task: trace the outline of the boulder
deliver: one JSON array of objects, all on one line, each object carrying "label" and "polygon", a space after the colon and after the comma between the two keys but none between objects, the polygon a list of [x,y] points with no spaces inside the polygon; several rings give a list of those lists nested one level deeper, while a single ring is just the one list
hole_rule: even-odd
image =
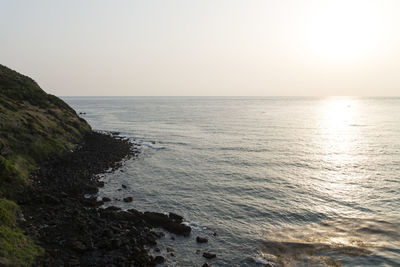
[{"label": "boulder", "polygon": [[200,243],[207,243],[208,241],[208,239],[204,237],[197,236],[196,239],[197,242]]},{"label": "boulder", "polygon": [[183,221],[183,217],[177,214],[170,212],[169,214],[169,218],[175,221],[176,222],[182,223],[181,222]]},{"label": "boulder", "polygon": [[123,201],[127,203],[132,202],[133,201],[133,197],[126,197],[122,199],[124,200]]},{"label": "boulder", "polygon": [[208,259],[211,259],[216,257],[216,254],[214,253],[208,252],[204,252],[203,254],[203,258],[204,257]]},{"label": "boulder", "polygon": [[161,264],[165,262],[165,258],[162,256],[156,256],[154,260],[154,263],[157,264]]}]

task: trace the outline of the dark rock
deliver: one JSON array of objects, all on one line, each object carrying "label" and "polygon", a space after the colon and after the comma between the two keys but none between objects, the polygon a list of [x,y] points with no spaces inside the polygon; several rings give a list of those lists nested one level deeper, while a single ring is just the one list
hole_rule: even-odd
[{"label": "dark rock", "polygon": [[80,261],[77,259],[70,259],[68,262],[68,266],[80,266]]},{"label": "dark rock", "polygon": [[125,197],[127,198],[123,198],[123,201],[128,203],[133,201],[133,197]]},{"label": "dark rock", "polygon": [[183,221],[183,217],[174,213],[170,212],[169,214],[169,218],[177,222],[181,223]]},{"label": "dark rock", "polygon": [[205,263],[201,266],[204,267],[211,267],[211,266],[209,263]]},{"label": "dark rock", "polygon": [[167,252],[175,252],[175,250],[173,248],[169,247],[166,248]]},{"label": "dark rock", "polygon": [[112,238],[114,236],[112,230],[108,229],[106,229],[105,231],[104,229],[103,235],[108,238]]},{"label": "dark rock", "polygon": [[191,227],[187,226],[183,224],[173,223],[169,223],[167,224],[162,226],[162,227],[170,232],[178,235],[189,236],[191,232]]},{"label": "dark rock", "polygon": [[111,200],[111,199],[107,197],[103,197],[102,200],[104,202],[110,202]]},{"label": "dark rock", "polygon": [[155,245],[157,244],[156,239],[157,238],[153,235],[148,235],[147,238],[147,243],[151,245]]},{"label": "dark rock", "polygon": [[157,247],[153,250],[156,252],[160,252],[161,251],[160,248]]},{"label": "dark rock", "polygon": [[156,238],[160,238],[165,236],[166,235],[162,232],[156,231],[158,232],[151,232],[151,234],[153,234]]},{"label": "dark rock", "polygon": [[117,248],[121,247],[121,240],[119,239],[112,239],[111,242],[111,248],[114,249],[119,249]]},{"label": "dark rock", "polygon": [[73,241],[71,244],[70,248],[78,252],[83,252],[87,250],[86,246],[81,242],[79,241]]},{"label": "dark rock", "polygon": [[89,194],[97,194],[98,192],[98,187],[96,185],[88,184],[82,184],[82,189],[80,189]]},{"label": "dark rock", "polygon": [[121,139],[117,140],[109,135],[90,133],[82,144],[76,148],[74,152],[70,152],[57,159],[51,159],[32,174],[31,185],[25,189],[17,199],[26,220],[24,229],[25,233],[33,237],[38,244],[45,249],[46,253],[37,258],[32,267],[53,266],[154,266],[153,260],[144,247],[156,244],[158,233],[149,233],[154,224],[150,224],[142,213],[133,209],[129,211],[122,211],[121,208],[112,206],[105,209],[97,207],[104,202],[93,197],[89,198],[82,197],[86,194],[94,194],[100,184],[96,175],[121,165],[116,163],[132,152],[132,146],[128,141]]},{"label": "dark rock", "polygon": [[180,223],[178,223],[173,220],[166,215],[161,213],[153,212],[145,212],[144,214],[144,218],[155,227],[162,227],[172,233],[185,236],[189,236],[191,229],[190,227]]},{"label": "dark rock", "polygon": [[204,243],[208,242],[208,239],[204,237],[197,236],[196,239],[197,242],[200,243]]},{"label": "dark rock", "polygon": [[208,252],[204,252],[203,254],[203,258],[204,257],[208,259],[211,259],[216,257],[216,254],[214,253]]},{"label": "dark rock", "polygon": [[155,212],[145,212],[144,215],[145,219],[151,223],[155,225],[160,226],[167,224],[171,221],[170,220],[168,216],[164,214]]},{"label": "dark rock", "polygon": [[154,263],[157,264],[161,264],[165,262],[165,258],[162,256],[156,256],[154,260]]},{"label": "dark rock", "polygon": [[170,256],[175,257],[175,254],[172,252],[171,251]]},{"label": "dark rock", "polygon": [[127,186],[123,184],[122,183],[122,188],[125,189],[127,188]]},{"label": "dark rock", "polygon": [[114,206],[110,206],[105,209],[103,210],[108,211],[119,211],[122,209],[119,207]]}]

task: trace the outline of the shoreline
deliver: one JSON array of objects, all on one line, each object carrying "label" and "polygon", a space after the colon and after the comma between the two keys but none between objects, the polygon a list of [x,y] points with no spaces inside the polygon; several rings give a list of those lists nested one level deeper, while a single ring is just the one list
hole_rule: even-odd
[{"label": "shoreline", "polygon": [[164,262],[165,258],[161,256],[152,257],[145,247],[154,247],[157,243],[157,239],[164,235],[159,232],[155,232],[151,229],[159,227],[175,234],[186,236],[190,234],[191,228],[183,224],[183,218],[173,213],[168,215],[154,212],[142,212],[132,209],[124,211],[117,207],[100,208],[105,202],[97,200],[97,191],[105,184],[99,181],[96,175],[120,168],[123,160],[133,158],[138,151],[128,140],[101,133],[91,132],[84,139],[83,143],[73,152],[64,153],[61,157],[47,161],[30,177],[31,184],[17,198],[23,215],[18,217],[19,223],[29,236],[33,238],[37,244],[45,249],[45,254],[37,258],[33,266],[132,266],[152,266]]}]

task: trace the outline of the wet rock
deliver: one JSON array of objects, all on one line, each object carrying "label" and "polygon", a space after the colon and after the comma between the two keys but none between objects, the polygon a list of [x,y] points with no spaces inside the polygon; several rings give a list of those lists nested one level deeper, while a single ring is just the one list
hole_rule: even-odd
[{"label": "wet rock", "polygon": [[155,245],[157,244],[156,239],[157,238],[153,235],[148,235],[146,241],[147,239],[147,243],[151,245]]},{"label": "wet rock", "polygon": [[114,206],[110,206],[105,209],[103,210],[108,211],[118,211],[122,209],[119,207]]},{"label": "wet rock", "polygon": [[104,202],[110,202],[111,200],[111,199],[107,197],[103,197],[102,200]]},{"label": "wet rock", "polygon": [[153,234],[156,238],[160,238],[165,236],[166,235],[162,232],[156,231],[158,232],[151,232],[151,234]]},{"label": "wet rock", "polygon": [[204,267],[211,267],[211,266],[209,263],[205,263],[201,266]]},{"label": "wet rock", "polygon": [[167,252],[175,252],[175,250],[173,248],[169,247],[166,248]]},{"label": "wet rock", "polygon": [[153,250],[156,252],[160,252],[161,251],[160,248],[157,247]]},{"label": "wet rock", "polygon": [[121,185],[124,190],[125,188],[126,190],[127,186],[123,184]]},{"label": "wet rock", "polygon": [[183,221],[183,217],[177,214],[170,212],[169,214],[169,218],[175,221],[176,222],[182,223],[181,222]]},{"label": "wet rock", "polygon": [[176,222],[168,216],[164,214],[155,212],[145,212],[144,215],[145,220],[152,224],[153,226],[158,227],[162,227],[168,231],[172,233],[185,236],[189,236],[191,229],[190,227],[180,223]]},{"label": "wet rock", "polygon": [[133,197],[126,197],[122,199],[124,200],[123,201],[127,203],[132,202],[133,201]]},{"label": "wet rock", "polygon": [[154,260],[154,263],[157,264],[161,264],[165,262],[165,258],[162,256],[156,256]]},{"label": "wet rock", "polygon": [[156,212],[145,212],[144,215],[145,219],[151,223],[155,225],[160,226],[166,224],[170,222],[170,220],[168,216],[164,214]]},{"label": "wet rock", "polygon": [[203,254],[203,258],[204,257],[208,259],[211,259],[216,257],[216,254],[214,253],[208,252],[204,252]]},{"label": "wet rock", "polygon": [[208,239],[204,237],[197,236],[196,239],[197,242],[200,243],[207,243],[208,241]]},{"label": "wet rock", "polygon": [[178,235],[189,236],[191,232],[191,227],[187,226],[183,224],[173,223],[169,223],[167,224],[162,226],[162,227],[170,232]]}]

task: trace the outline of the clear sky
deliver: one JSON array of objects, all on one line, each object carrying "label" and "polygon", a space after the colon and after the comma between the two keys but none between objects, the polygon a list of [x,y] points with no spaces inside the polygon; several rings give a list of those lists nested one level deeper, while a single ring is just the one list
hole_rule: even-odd
[{"label": "clear sky", "polygon": [[181,95],[185,96],[218,95],[236,96],[335,95],[400,96],[400,0],[394,0],[220,0],[120,0],[116,1],[94,0],[25,0],[0,0],[0,63],[32,77],[48,92],[59,96],[76,95],[141,95],[158,96]]}]

